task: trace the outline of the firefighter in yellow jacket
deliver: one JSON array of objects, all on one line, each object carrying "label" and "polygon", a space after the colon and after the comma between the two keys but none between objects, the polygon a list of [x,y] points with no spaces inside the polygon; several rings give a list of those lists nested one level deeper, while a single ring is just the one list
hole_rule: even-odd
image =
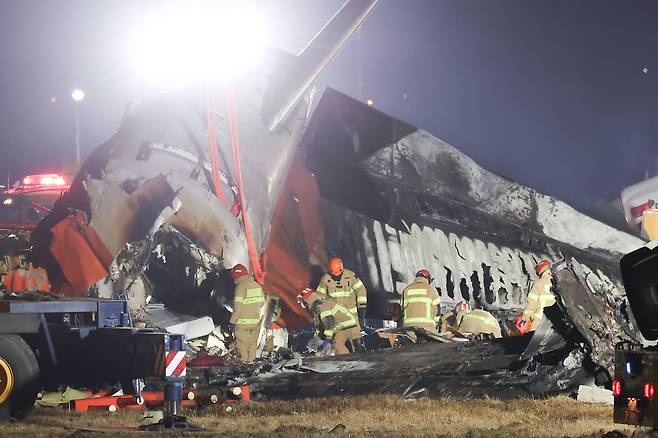
[{"label": "firefighter in yellow jacket", "polygon": [[552,290],[552,274],[550,268],[551,262],[548,260],[544,260],[536,265],[535,270],[539,278],[534,283],[528,295],[528,300],[523,313],[515,322],[516,328],[523,334],[537,329],[542,319],[544,308],[549,307],[555,304],[556,300]]},{"label": "firefighter in yellow jacket", "polygon": [[235,295],[232,315],[229,323],[233,326],[233,332],[236,343],[236,348],[241,361],[246,363],[254,361],[256,357],[261,321],[261,309],[265,301],[264,293],[261,287],[249,273],[246,267],[241,264],[237,264],[231,270],[231,276],[235,283]]},{"label": "firefighter in yellow jacket", "polygon": [[329,263],[329,272],[323,275],[316,290],[319,293],[324,294],[334,299],[340,305],[348,309],[357,321],[360,330],[361,328],[359,322],[363,322],[365,317],[367,302],[367,291],[362,281],[358,278],[354,272],[344,268],[341,258],[333,257]]},{"label": "firefighter in yellow jacket", "polygon": [[350,311],[335,300],[325,295],[309,289],[304,289],[297,298],[298,302],[313,316],[316,328],[324,339],[330,341],[337,355],[341,355],[350,353],[349,345],[352,351],[356,351],[360,346],[361,333],[358,325],[358,321]]},{"label": "firefighter in yellow jacket", "polygon": [[502,334],[499,322],[490,312],[482,309],[471,309],[470,305],[467,301],[463,300],[456,304],[454,312],[449,312],[442,317],[441,331],[447,332],[453,329],[462,334],[478,335],[483,334],[490,334],[497,338],[501,338]]},{"label": "firefighter in yellow jacket", "polygon": [[435,287],[431,286],[432,278],[428,270],[422,269],[416,273],[414,281],[403,290],[401,302],[402,318],[402,328],[415,327],[420,327],[432,332],[436,332],[436,327],[439,319],[440,311],[440,297]]}]

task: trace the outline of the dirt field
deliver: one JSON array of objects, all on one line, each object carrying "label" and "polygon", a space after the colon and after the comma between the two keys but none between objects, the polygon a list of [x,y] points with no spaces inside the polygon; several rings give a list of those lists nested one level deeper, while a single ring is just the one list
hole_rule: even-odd
[{"label": "dirt field", "polygon": [[[391,396],[387,397],[368,397],[334,398],[291,401],[249,402],[231,405],[232,409],[229,413],[224,407],[188,413],[190,420],[205,429],[204,435],[241,436],[282,436],[299,437],[328,435],[334,436],[399,436],[420,437],[424,436],[517,437],[599,437],[611,430],[622,430],[628,435],[633,431],[614,424],[611,419],[611,407],[577,402],[566,397],[559,397],[546,400],[525,400],[509,401],[487,400],[470,401],[446,399],[436,400],[405,400]],[[115,414],[101,413],[78,414],[56,409],[38,408],[24,422],[0,425],[0,436],[107,436],[113,434],[145,436],[145,432],[134,431],[140,420],[140,413],[125,410]]]}]

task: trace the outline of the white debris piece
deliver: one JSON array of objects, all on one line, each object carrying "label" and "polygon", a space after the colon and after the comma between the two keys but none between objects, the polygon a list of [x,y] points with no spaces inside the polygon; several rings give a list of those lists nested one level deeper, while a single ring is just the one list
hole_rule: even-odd
[{"label": "white debris piece", "polygon": [[614,405],[614,397],[612,391],[606,389],[593,386],[580,385],[578,389],[577,398],[578,402],[579,401],[594,403],[601,403],[609,405]]},{"label": "white debris piece", "polygon": [[213,321],[209,316],[199,317],[187,315],[176,314],[168,310],[161,305],[151,305],[146,306],[144,313],[144,318],[152,324],[173,334],[184,334],[188,340],[208,336],[215,328]]}]

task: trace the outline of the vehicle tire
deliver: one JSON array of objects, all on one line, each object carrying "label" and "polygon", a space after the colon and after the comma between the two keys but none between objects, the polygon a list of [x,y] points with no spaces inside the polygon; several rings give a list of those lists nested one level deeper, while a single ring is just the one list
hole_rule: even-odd
[{"label": "vehicle tire", "polygon": [[22,419],[30,412],[36,400],[37,395],[41,387],[39,368],[35,355],[27,343],[19,336],[11,334],[1,334],[0,339],[0,410],[7,412],[12,419]]}]

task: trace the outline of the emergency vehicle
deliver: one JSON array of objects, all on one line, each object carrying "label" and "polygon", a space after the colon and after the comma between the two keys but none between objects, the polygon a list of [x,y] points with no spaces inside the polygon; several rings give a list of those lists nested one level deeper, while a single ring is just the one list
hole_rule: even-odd
[{"label": "emergency vehicle", "polygon": [[70,183],[65,176],[57,174],[41,174],[37,175],[27,175],[15,183],[13,187],[7,188],[0,196],[0,229],[9,230],[32,230],[36,225],[52,208],[55,202],[69,189]]}]

